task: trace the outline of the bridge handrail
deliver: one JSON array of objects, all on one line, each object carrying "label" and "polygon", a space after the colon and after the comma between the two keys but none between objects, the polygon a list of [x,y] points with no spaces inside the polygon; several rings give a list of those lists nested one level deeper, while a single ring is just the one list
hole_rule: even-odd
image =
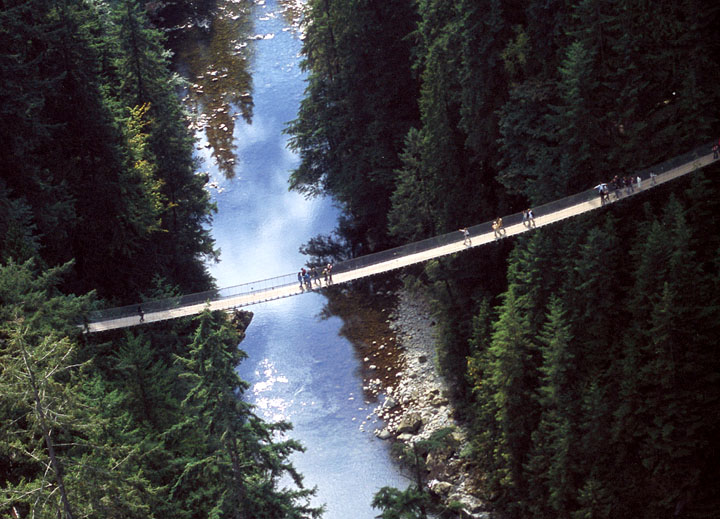
[{"label": "bridge handrail", "polygon": [[[387,261],[396,257],[401,257],[457,242],[462,236],[457,230],[447,233],[383,251],[354,258],[339,263],[332,269],[336,272],[343,272]],[[711,142],[679,156],[674,157],[659,164],[632,173],[633,182],[638,175],[643,180],[649,179],[651,173],[659,175],[706,155],[710,152],[714,143]],[[531,208],[535,217],[546,215],[599,197],[597,192],[593,187],[584,191]],[[491,228],[492,221],[488,221],[468,228],[471,237],[488,232]],[[508,227],[522,222],[522,212],[502,216],[504,226]]]},{"label": "bridge handrail", "polygon": [[[160,312],[195,305],[202,305],[206,303],[286,286],[297,284],[297,272],[223,288],[160,299],[145,301],[139,304],[91,311],[88,315],[88,322],[92,323],[138,315],[138,307],[141,306],[144,313]],[[414,254],[457,242],[463,236],[457,231],[447,233],[383,251],[362,256],[333,264],[333,273],[341,273],[381,263],[389,260]],[[714,141],[655,165],[632,173],[633,180],[638,176],[643,180],[649,179],[652,173],[658,176],[679,166],[693,161],[710,153]],[[533,208],[534,216],[538,217],[555,212],[598,197],[597,191],[592,187],[586,190]],[[489,232],[491,221],[468,227],[471,237]],[[519,212],[502,217],[504,226],[508,227],[521,222],[523,213]]]}]

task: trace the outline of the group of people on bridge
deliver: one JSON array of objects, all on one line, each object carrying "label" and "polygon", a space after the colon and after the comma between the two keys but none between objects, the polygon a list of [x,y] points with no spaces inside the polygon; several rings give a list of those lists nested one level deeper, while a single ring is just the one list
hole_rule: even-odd
[{"label": "group of people on bridge", "polygon": [[[616,175],[609,183],[602,183],[594,187],[597,190],[601,200],[601,205],[604,205],[610,202],[610,195],[612,191],[615,200],[619,200],[624,189],[626,195],[630,195],[634,193],[636,189],[641,190],[642,181],[641,177],[637,176],[634,181],[630,176],[621,177]],[[652,171],[650,174],[651,185],[656,185],[656,176]]]},{"label": "group of people on bridge", "polygon": [[[322,282],[320,276],[321,275],[318,267],[314,266],[308,270],[302,267],[297,276],[301,291],[312,290],[314,286],[322,287]],[[328,262],[327,266],[322,269],[322,275],[326,285],[327,286],[332,284],[332,264]]]},{"label": "group of people on bridge", "polygon": [[[494,233],[495,240],[506,236],[506,230],[503,223],[502,217],[498,217],[492,221],[491,227]],[[522,211],[522,221],[523,225],[529,228],[533,228],[536,226],[534,214],[532,209],[529,208]],[[468,246],[472,244],[469,229],[465,227],[457,230],[463,234],[463,245]]]}]

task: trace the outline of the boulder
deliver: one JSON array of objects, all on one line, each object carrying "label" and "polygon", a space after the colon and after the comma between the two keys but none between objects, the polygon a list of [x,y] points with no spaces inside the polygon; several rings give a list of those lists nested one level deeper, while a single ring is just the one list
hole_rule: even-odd
[{"label": "boulder", "polygon": [[435,493],[435,494],[444,496],[448,494],[453,487],[453,484],[443,481],[438,481],[436,479],[430,487],[431,492]]},{"label": "boulder", "polygon": [[434,397],[433,397],[431,401],[430,402],[432,406],[437,407],[441,407],[445,406],[449,403],[447,399],[439,395]]},{"label": "boulder", "polygon": [[392,435],[392,433],[386,428],[384,428],[376,434],[379,439],[385,440],[389,439]]},{"label": "boulder", "polygon": [[471,495],[459,493],[454,493],[449,496],[449,500],[458,502],[462,505],[464,512],[463,517],[475,519],[490,519],[490,514],[486,511],[486,507],[483,502]]},{"label": "boulder", "polygon": [[398,406],[398,402],[390,397],[387,397],[383,404],[383,408],[388,409],[392,409]]},{"label": "boulder", "polygon": [[398,425],[397,429],[397,433],[401,434],[406,433],[412,434],[416,434],[422,425],[423,423],[422,418],[419,413],[413,413],[415,412],[407,414],[403,417]]}]

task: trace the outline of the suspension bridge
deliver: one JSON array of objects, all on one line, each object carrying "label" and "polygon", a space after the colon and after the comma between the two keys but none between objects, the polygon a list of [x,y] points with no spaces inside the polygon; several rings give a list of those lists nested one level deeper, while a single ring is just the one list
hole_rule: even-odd
[{"label": "suspension bridge", "polygon": [[201,313],[205,310],[230,310],[272,300],[298,295],[323,288],[330,284],[336,285],[382,273],[493,243],[498,240],[528,232],[630,198],[718,161],[709,144],[650,168],[632,173],[632,192],[623,188],[617,198],[611,191],[608,202],[602,203],[596,187],[532,209],[535,221],[524,221],[522,213],[503,216],[503,229],[499,236],[493,229],[491,221],[469,227],[469,244],[462,232],[456,231],[399,247],[338,263],[333,266],[331,279],[321,281],[310,289],[303,287],[295,273],[205,292],[91,312],[83,326],[88,334],[183,317]]}]

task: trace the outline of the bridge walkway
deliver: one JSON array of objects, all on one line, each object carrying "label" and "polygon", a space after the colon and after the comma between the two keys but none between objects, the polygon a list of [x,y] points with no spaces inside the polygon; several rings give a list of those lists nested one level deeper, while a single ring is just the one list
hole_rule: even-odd
[{"label": "bridge walkway", "polygon": [[[158,310],[153,310],[153,302],[143,303],[144,315],[141,321],[137,305],[93,312],[86,327],[89,333],[93,333],[199,314],[207,308],[211,310],[228,310],[306,293],[300,286],[296,273],[193,296],[188,304],[185,297],[159,305]],[[333,267],[332,284],[336,285],[401,268],[470,249],[490,244],[496,241],[490,221],[470,228],[472,242],[465,246],[462,233],[456,232],[384,252],[343,262]],[[534,230],[603,207],[595,189],[591,189],[567,198],[535,208],[535,224],[530,226],[524,224],[519,213],[502,218],[505,223],[503,239]],[[706,146],[667,162],[665,170],[658,174],[651,174],[651,168],[636,174],[642,178],[640,188],[635,187],[634,193],[622,196],[620,201],[698,170],[717,161],[711,153],[705,153],[710,147]],[[688,159],[677,165],[678,159]],[[610,204],[618,202],[613,199]]]}]

